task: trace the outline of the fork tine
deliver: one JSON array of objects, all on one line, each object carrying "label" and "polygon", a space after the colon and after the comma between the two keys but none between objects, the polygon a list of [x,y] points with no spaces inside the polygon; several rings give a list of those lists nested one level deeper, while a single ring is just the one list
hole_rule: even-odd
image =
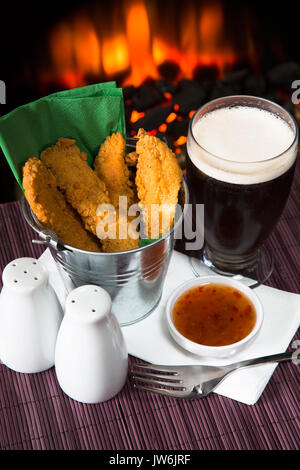
[{"label": "fork tine", "polygon": [[135,376],[131,376],[132,380],[150,384],[153,385],[160,385],[171,388],[175,390],[186,390],[186,389],[182,383],[183,382],[169,382],[162,380],[158,380],[152,376],[147,377],[134,375]]},{"label": "fork tine", "polygon": [[127,134],[126,136],[126,140],[129,140],[127,139],[132,140],[134,139],[137,140],[139,139],[135,136],[130,135],[132,134]]},{"label": "fork tine", "polygon": [[162,379],[166,379],[171,383],[182,383],[182,380],[178,378],[174,378],[178,376],[162,374],[154,374],[150,372],[137,370],[132,370],[131,372],[132,376],[136,377],[136,376],[155,379],[155,380]]},{"label": "fork tine", "polygon": [[174,380],[179,380],[178,376],[179,375],[174,373],[172,374],[171,374],[167,372],[156,370],[145,368],[141,368],[141,369],[134,367],[132,368],[131,369],[131,373],[141,375],[154,377],[167,379]]},{"label": "fork tine", "polygon": [[174,370],[174,367],[164,366],[157,366],[149,364],[139,364],[135,363],[137,364],[132,364],[132,369],[140,368],[142,369],[151,370],[153,374],[157,374],[170,375],[176,376],[179,375],[177,371]]},{"label": "fork tine", "polygon": [[138,141],[138,139],[133,137],[127,136],[126,139],[126,146],[131,147],[132,147],[136,148],[136,144]]},{"label": "fork tine", "polygon": [[134,388],[143,390],[156,393],[158,394],[167,396],[172,398],[184,398],[186,394],[185,392],[181,391],[168,390],[163,388],[158,387],[154,388],[155,387],[144,386],[140,384],[133,384]]}]

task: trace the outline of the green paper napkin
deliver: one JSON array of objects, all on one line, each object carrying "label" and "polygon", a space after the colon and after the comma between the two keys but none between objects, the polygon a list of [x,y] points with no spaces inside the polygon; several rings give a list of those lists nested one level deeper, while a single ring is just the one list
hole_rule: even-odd
[{"label": "green paper napkin", "polygon": [[161,234],[156,238],[152,239],[144,238],[140,239],[139,244],[140,247],[146,246],[153,243],[154,242],[163,237],[162,236]]},{"label": "green paper napkin", "polygon": [[28,158],[32,156],[38,157],[43,149],[55,144],[59,137],[66,137],[75,139],[77,144],[81,150],[86,152],[88,156],[88,163],[91,165],[98,151],[100,145],[110,133],[121,132],[125,139],[126,133],[125,118],[123,97],[121,88],[117,88],[115,82],[107,82],[55,93],[17,108],[6,115],[0,118],[0,145],[17,181],[22,189],[22,167]]}]

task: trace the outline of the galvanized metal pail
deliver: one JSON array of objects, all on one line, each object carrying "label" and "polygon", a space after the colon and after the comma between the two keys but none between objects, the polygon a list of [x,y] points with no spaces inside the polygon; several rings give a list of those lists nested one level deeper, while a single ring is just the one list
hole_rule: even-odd
[{"label": "galvanized metal pail", "polygon": [[38,233],[42,243],[47,244],[58,267],[64,276],[66,272],[71,279],[72,289],[87,284],[99,285],[108,291],[112,298],[113,312],[121,326],[129,325],[143,319],[152,312],[159,303],[175,240],[182,229],[182,224],[188,202],[188,190],[184,180],[179,193],[179,205],[181,209],[176,212],[174,226],[171,231],[158,240],[150,244],[131,251],[113,253],[91,252],[78,249],[62,243],[54,232],[44,229],[36,219],[24,197],[22,201],[23,216],[34,231]]}]

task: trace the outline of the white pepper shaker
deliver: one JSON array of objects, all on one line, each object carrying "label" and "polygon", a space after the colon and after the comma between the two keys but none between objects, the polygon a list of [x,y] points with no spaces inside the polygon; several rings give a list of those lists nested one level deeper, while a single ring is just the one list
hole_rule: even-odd
[{"label": "white pepper shaker", "polygon": [[54,366],[56,340],[63,315],[62,309],[55,293],[49,282],[48,272],[40,261],[33,258],[26,257],[13,260],[5,268],[2,275],[3,287],[0,297],[0,360],[8,367],[18,372],[27,373],[35,373],[44,371]]},{"label": "white pepper shaker", "polygon": [[97,403],[109,400],[117,394],[123,387],[126,381],[128,365],[128,354],[123,335],[118,322],[112,312],[112,302],[109,294],[101,287],[94,285],[84,285],[73,290],[67,297],[65,307],[65,314],[57,338],[55,356],[55,368],[58,381],[63,391],[72,398],[83,403]]}]

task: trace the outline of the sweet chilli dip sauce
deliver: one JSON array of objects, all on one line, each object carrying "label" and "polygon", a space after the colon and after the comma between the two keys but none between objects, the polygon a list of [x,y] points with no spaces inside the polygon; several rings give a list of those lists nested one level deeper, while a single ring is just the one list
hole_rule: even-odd
[{"label": "sweet chilli dip sauce", "polygon": [[209,346],[223,346],[235,343],[246,337],[252,330],[256,322],[256,311],[252,302],[244,293],[233,287],[228,285],[215,283],[211,283],[191,288],[183,293],[176,301],[172,312],[174,325],[178,332],[193,342]]}]

